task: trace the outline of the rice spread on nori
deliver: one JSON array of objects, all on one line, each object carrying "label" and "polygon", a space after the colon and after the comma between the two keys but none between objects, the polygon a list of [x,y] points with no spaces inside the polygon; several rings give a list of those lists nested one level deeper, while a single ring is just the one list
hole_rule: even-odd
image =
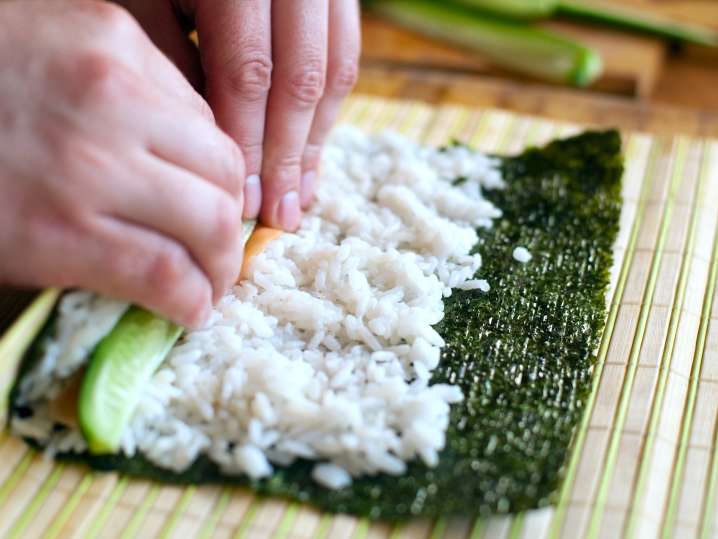
[{"label": "rice spread on nori", "polygon": [[[502,160],[502,174],[509,188],[485,194],[504,212],[491,229],[483,231],[476,249],[484,258],[481,276],[491,283],[490,292],[456,290],[445,302],[445,318],[435,327],[447,343],[432,381],[459,384],[466,399],[452,407],[446,447],[434,469],[414,461],[401,477],[381,475],[356,479],[350,487],[332,492],[311,481],[313,462],[301,461],[275,471],[271,478],[254,481],[223,477],[216,465],[202,456],[181,475],[156,467],[141,457],[60,454],[56,457],[84,461],[94,468],[182,483],[225,482],[248,483],[260,493],[286,496],[313,503],[328,510],[350,512],[375,518],[400,519],[414,515],[431,516],[518,511],[549,504],[559,484],[573,435],[580,420],[590,389],[594,356],[605,320],[605,298],[620,210],[620,181],[622,170],[619,134],[612,131],[588,133]],[[530,264],[517,263],[511,254],[518,244],[527,248],[533,257]]]}]

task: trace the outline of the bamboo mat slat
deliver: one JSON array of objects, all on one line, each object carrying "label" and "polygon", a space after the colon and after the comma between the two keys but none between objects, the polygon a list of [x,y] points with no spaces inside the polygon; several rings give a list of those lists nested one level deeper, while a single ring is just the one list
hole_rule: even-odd
[{"label": "bamboo mat slat", "polygon": [[[625,133],[626,166],[623,190],[624,202],[608,297],[608,317],[595,368],[593,390],[567,466],[557,506],[517,515],[472,520],[462,519],[417,520],[394,525],[341,515],[324,514],[308,506],[284,500],[259,498],[246,489],[222,486],[176,487],[92,472],[78,466],[53,464],[4,432],[0,434],[0,537],[97,538],[151,538],[344,539],[554,539],[634,537],[718,537],[718,296],[718,141]],[[358,96],[346,102],[342,118],[372,132],[390,127],[426,144],[442,144],[454,137],[487,152],[516,153],[526,147],[578,132],[582,127],[495,110],[474,110],[454,105],[436,106]],[[0,294],[0,330],[27,305],[28,293]]]}]

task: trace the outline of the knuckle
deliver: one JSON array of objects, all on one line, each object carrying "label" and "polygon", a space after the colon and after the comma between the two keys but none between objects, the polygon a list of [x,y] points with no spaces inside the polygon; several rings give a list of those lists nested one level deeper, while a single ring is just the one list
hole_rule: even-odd
[{"label": "knuckle", "polygon": [[331,93],[344,96],[349,94],[357,83],[359,70],[358,61],[354,60],[345,60],[340,63],[329,77],[328,88]]},{"label": "knuckle", "polygon": [[238,240],[241,227],[241,211],[238,204],[234,199],[227,195],[224,195],[218,198],[213,218],[214,220],[212,234],[213,242],[218,245],[221,249],[230,249],[234,247]]},{"label": "knuckle", "polygon": [[291,97],[299,103],[305,105],[312,106],[316,105],[323,95],[325,87],[325,71],[322,66],[317,63],[310,63],[293,73],[288,77],[288,90]]},{"label": "knuckle", "polygon": [[287,191],[298,187],[301,170],[302,160],[302,156],[292,154],[283,157],[273,162],[267,168],[267,172],[263,174],[262,178],[268,180],[263,182],[263,187],[271,193],[274,192],[282,194]]},{"label": "knuckle", "polygon": [[[53,142],[52,159],[53,167],[64,181],[58,181],[48,182],[48,192],[55,195],[59,198],[73,200],[78,189],[82,189],[87,197],[98,195],[108,184],[107,180],[111,173],[108,154],[81,135],[71,133],[63,137],[59,137]],[[78,205],[77,201],[73,201],[72,206]]]},{"label": "knuckle", "polygon": [[145,281],[154,292],[156,294],[161,297],[165,297],[176,292],[181,287],[183,279],[187,275],[189,268],[189,258],[186,252],[182,248],[168,245],[159,248],[150,258],[146,273]]},{"label": "knuckle", "polygon": [[303,164],[303,168],[314,168],[318,167],[321,157],[322,150],[322,146],[318,144],[314,143],[307,143],[304,151]]},{"label": "knuckle", "polygon": [[301,165],[301,157],[297,154],[292,152],[282,156],[277,159],[273,161],[272,165],[274,170],[278,172],[293,172],[297,170]]},{"label": "knuckle", "polygon": [[104,53],[93,51],[88,51],[76,58],[74,67],[76,79],[82,81],[82,84],[77,86],[76,98],[79,104],[90,105],[99,105],[103,106],[123,99],[129,94],[136,93],[132,77],[127,69],[117,60]]},{"label": "knuckle", "polygon": [[247,174],[258,171],[261,167],[263,146],[262,141],[253,140],[245,142],[240,141],[240,155],[245,173]]},{"label": "knuckle", "polygon": [[269,92],[271,86],[272,72],[273,68],[272,61],[269,55],[265,53],[258,52],[246,54],[237,57],[228,63],[227,70],[228,75],[227,79],[230,89],[241,96],[244,100],[255,101],[265,99]]}]

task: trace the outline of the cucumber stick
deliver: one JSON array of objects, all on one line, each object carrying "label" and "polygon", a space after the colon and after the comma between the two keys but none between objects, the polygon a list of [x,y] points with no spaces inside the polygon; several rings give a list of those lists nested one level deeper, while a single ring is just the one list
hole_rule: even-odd
[{"label": "cucumber stick", "polygon": [[482,15],[478,12],[455,5],[434,2],[430,0],[383,0],[370,4],[376,13],[410,29],[481,52],[498,64],[532,76],[556,82],[585,86],[593,82],[601,74],[602,62],[597,52],[576,42],[553,33],[526,25]]},{"label": "cucumber stick", "polygon": [[[91,453],[96,454],[115,453],[119,448],[122,434],[136,407],[142,391],[153,374],[165,358],[183,331],[180,327],[144,309],[133,306],[124,315],[112,330],[98,345],[90,357],[87,371],[82,382],[78,404],[78,415],[80,426]],[[256,226],[256,221],[250,220],[243,223],[243,236],[245,243]]]},{"label": "cucumber stick", "polygon": [[245,244],[253,233],[256,226],[256,220],[247,220],[243,222],[243,240]]},{"label": "cucumber stick", "polygon": [[90,358],[88,368],[81,386],[78,404],[78,414],[80,426],[91,454],[115,453],[119,448],[122,434],[136,407],[143,388],[166,356],[182,332],[182,328],[134,305],[126,312],[113,329],[99,344]]}]

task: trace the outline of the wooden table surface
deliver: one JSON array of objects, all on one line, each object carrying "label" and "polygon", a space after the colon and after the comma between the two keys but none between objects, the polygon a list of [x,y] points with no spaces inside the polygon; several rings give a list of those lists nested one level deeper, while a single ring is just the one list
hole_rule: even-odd
[{"label": "wooden table surface", "polygon": [[[578,38],[602,52],[605,66],[604,76],[589,89],[578,89],[535,81],[501,70],[476,53],[449,46],[404,30],[366,14],[363,19],[363,44],[362,71],[356,91],[362,93],[426,101],[432,103],[455,103],[483,107],[496,107],[563,120],[661,133],[682,133],[700,136],[718,137],[718,50],[688,45],[677,51],[660,39],[621,32],[603,27],[580,25],[563,21],[542,24]],[[621,4],[633,4],[644,10],[718,28],[718,0],[622,0]]]}]

